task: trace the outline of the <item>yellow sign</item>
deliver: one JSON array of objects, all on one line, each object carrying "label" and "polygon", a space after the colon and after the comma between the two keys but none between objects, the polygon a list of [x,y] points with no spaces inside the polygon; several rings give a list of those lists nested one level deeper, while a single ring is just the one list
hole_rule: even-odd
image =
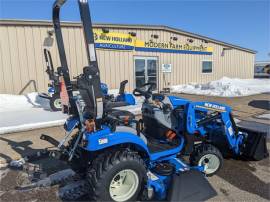
[{"label": "yellow sign", "polygon": [[179,53],[192,53],[196,52],[201,53],[211,53],[213,52],[213,48],[211,47],[203,46],[202,44],[198,46],[190,44],[182,44],[170,42],[156,42],[152,40],[150,40],[146,42],[140,40],[136,40],[136,46],[135,44],[136,50],[141,51],[147,50],[152,51],[166,52]]},{"label": "yellow sign", "polygon": [[103,32],[98,30],[94,30],[94,35],[96,48],[110,49],[125,50],[130,50],[150,52],[160,52],[175,53],[198,54],[202,54],[211,55],[213,51],[213,48],[202,45],[193,45],[188,43],[184,44],[169,42],[158,42],[151,40],[147,41],[143,41],[131,36],[130,34],[118,33],[114,32],[104,33]]},{"label": "yellow sign", "polygon": [[111,32],[107,33],[103,33],[103,32],[98,30],[94,30],[94,35],[95,43],[97,48],[119,49],[126,50],[133,50],[136,38],[131,36],[130,35],[130,34],[119,33]]}]

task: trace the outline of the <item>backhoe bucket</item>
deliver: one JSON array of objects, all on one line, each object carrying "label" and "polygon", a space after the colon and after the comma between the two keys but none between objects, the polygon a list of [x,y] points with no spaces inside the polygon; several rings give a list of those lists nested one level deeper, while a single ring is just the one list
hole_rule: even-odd
[{"label": "backhoe bucket", "polygon": [[266,143],[267,133],[263,132],[258,132],[250,129],[242,128],[240,126],[239,131],[244,132],[246,132],[248,135],[246,139],[244,141],[244,146],[242,152],[242,156],[245,158],[252,160],[261,160],[268,157],[269,155]]}]

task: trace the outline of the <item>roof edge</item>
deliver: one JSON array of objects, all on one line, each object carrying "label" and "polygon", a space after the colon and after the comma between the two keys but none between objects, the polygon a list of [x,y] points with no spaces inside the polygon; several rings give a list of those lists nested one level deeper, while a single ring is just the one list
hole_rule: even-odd
[{"label": "roof edge", "polygon": [[[159,30],[163,30],[187,36],[190,36],[194,38],[206,40],[210,42],[218,44],[237,49],[251,53],[255,54],[258,52],[257,51],[229,43],[211,38],[209,37],[194,33],[186,31],[180,29],[162,25],[154,25],[132,24],[123,24],[99,23],[95,23],[94,22],[93,27],[99,27],[118,28],[139,29]],[[0,19],[0,25],[14,25],[21,26],[25,25],[38,26],[52,26],[52,22],[47,20],[29,20],[5,19]],[[65,27],[81,27],[81,22],[62,21],[62,26]]]}]

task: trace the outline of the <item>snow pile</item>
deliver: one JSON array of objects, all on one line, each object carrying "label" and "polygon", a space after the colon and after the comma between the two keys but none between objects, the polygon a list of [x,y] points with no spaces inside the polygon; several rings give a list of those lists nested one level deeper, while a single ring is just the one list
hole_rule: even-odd
[{"label": "snow pile", "polygon": [[219,80],[209,82],[205,84],[195,84],[193,83],[185,85],[180,85],[172,86],[171,88],[171,92],[176,93],[185,93],[189,94],[208,95],[212,96],[231,97],[244,96],[270,92],[270,79],[243,79],[223,77]]},{"label": "snow pile", "polygon": [[270,113],[266,114],[262,114],[257,116],[257,118],[267,119],[270,120]]},{"label": "snow pile", "polygon": [[[20,95],[0,94],[0,134],[10,133],[14,132],[25,131],[40,128],[50,127],[62,125],[66,121],[67,115],[61,112],[55,112],[51,111],[49,104],[49,100],[38,96],[38,93],[33,92],[25,95]],[[141,113],[142,98],[136,98],[136,105],[127,106],[119,107],[118,110],[126,110],[131,112],[137,115]],[[113,92],[117,95],[118,90],[113,90],[109,93]]]},{"label": "snow pile", "polygon": [[56,126],[60,125],[64,123],[67,116],[61,112],[52,112],[49,105],[49,100],[38,96],[38,93],[35,92],[24,95],[20,95],[0,94],[0,134],[10,133],[15,132],[30,130],[40,128]]},{"label": "snow pile", "polygon": [[109,89],[108,92],[109,95],[113,95],[115,98],[119,93],[119,89]]},{"label": "snow pile", "polygon": [[9,111],[26,110],[24,109],[39,108],[50,109],[49,102],[49,100],[38,96],[38,93],[35,92],[24,95],[16,95],[4,94],[0,94],[0,112]]}]

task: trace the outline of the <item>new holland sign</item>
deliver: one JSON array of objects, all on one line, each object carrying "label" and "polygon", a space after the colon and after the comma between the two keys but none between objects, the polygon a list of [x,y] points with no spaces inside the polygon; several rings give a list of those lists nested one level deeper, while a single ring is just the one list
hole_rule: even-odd
[{"label": "new holland sign", "polygon": [[110,32],[108,33],[104,33],[101,31],[94,30],[94,33],[96,48],[108,49],[127,50],[134,50],[135,38],[130,36],[129,34],[119,33]]},{"label": "new holland sign", "polygon": [[143,41],[131,36],[130,34],[118,33],[114,32],[104,33],[103,32],[98,30],[94,30],[95,42],[95,44],[96,48],[107,49],[123,50],[127,50],[131,51],[133,50],[137,51],[152,52],[178,53],[187,54],[197,54],[212,55],[213,49],[212,47],[208,47],[201,45],[198,46],[189,44],[182,44],[174,42],[156,42],[152,40],[147,41]]}]

